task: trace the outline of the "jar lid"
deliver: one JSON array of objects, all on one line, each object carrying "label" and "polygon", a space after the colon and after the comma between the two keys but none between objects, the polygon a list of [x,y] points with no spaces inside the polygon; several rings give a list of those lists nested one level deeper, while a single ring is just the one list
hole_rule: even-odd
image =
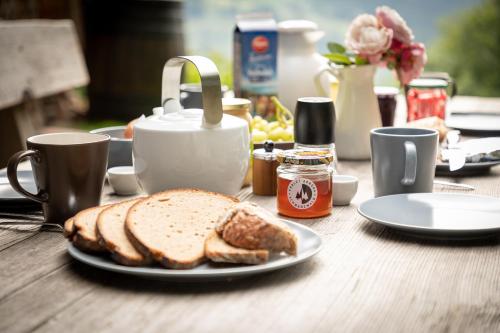
[{"label": "jar lid", "polygon": [[334,104],[331,98],[321,97],[302,97],[297,100],[295,111],[294,128],[294,134],[295,142],[297,143],[309,145],[321,145],[330,144],[335,142],[335,122],[336,120]]},{"label": "jar lid", "polygon": [[277,159],[280,164],[307,165],[326,165],[330,164],[333,160],[333,156],[329,150],[321,149],[294,149],[292,150],[287,150],[282,152],[277,155]]},{"label": "jar lid", "polygon": [[411,88],[447,88],[449,83],[445,80],[441,79],[414,79],[407,85]]},{"label": "jar lid", "polygon": [[246,110],[250,107],[252,103],[249,99],[241,98],[222,98],[222,103],[223,111],[229,111]]},{"label": "jar lid", "polygon": [[254,159],[272,161],[277,159],[277,154],[281,153],[283,151],[280,149],[275,149],[274,147],[274,143],[271,141],[266,141],[264,144],[264,148],[256,149],[253,151],[253,155]]}]

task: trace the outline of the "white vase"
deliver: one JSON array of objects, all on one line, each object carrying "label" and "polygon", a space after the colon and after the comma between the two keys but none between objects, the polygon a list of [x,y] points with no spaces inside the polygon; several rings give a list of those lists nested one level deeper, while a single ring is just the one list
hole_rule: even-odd
[{"label": "white vase", "polygon": [[377,98],[374,92],[374,86],[373,81],[376,67],[372,65],[365,65],[361,66],[337,67],[333,69],[340,83],[338,95],[336,102],[336,112],[335,141],[338,159],[363,160],[370,159],[370,130],[374,128],[382,126]]}]

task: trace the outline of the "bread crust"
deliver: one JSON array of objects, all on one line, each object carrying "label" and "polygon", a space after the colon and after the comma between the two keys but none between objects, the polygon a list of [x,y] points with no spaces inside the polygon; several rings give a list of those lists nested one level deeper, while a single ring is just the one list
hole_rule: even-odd
[{"label": "bread crust", "polygon": [[131,219],[131,213],[133,212],[145,202],[149,200],[155,200],[164,196],[179,193],[201,193],[213,195],[226,198],[236,203],[240,201],[237,198],[219,193],[197,189],[188,189],[180,188],[165,191],[154,194],[149,197],[142,199],[131,207],[128,212],[125,223],[125,231],[130,241],[137,250],[144,255],[153,258],[155,261],[168,268],[177,269],[190,269],[199,265],[208,259],[204,256],[190,260],[177,260],[171,257],[166,253],[154,249],[148,246],[146,241],[140,239],[134,232],[134,227],[133,222]]},{"label": "bread crust", "polygon": [[105,238],[101,232],[102,225],[106,222],[103,219],[105,212],[117,206],[122,204],[140,200],[142,199],[136,199],[125,200],[112,205],[102,211],[98,216],[96,224],[96,234],[98,241],[99,245],[109,251],[112,259],[120,264],[128,266],[140,266],[149,265],[152,261],[151,257],[146,256],[141,253],[142,258],[139,259],[128,256],[120,251],[120,247],[109,239]]},{"label": "bread crust", "polygon": [[289,227],[266,211],[255,204],[247,202],[245,202],[232,207],[221,220],[219,225],[216,230],[226,242],[236,247],[252,250],[262,249],[266,249],[273,252],[279,252],[284,251],[289,254],[293,255],[297,255],[297,237]]},{"label": "bread crust", "polygon": [[63,235],[70,240],[71,240],[75,232],[74,223],[74,218],[72,217],[65,221],[64,226]]},{"label": "bread crust", "polygon": [[241,264],[248,264],[253,265],[265,263],[268,261],[270,251],[261,249],[255,250],[248,250],[234,247],[224,241],[215,230],[210,233],[205,242],[205,256],[212,261],[217,262]]},{"label": "bread crust", "polygon": [[[91,239],[81,231],[85,228],[78,224],[78,217],[84,214],[89,211],[96,209],[101,209],[105,207],[109,207],[111,205],[104,205],[102,206],[98,206],[85,209],[76,214],[73,218],[73,234],[71,237],[73,244],[78,248],[84,251],[95,252],[104,252],[107,250],[102,246],[100,245],[97,239],[97,234],[95,239]],[[97,218],[96,221],[97,224]]]}]

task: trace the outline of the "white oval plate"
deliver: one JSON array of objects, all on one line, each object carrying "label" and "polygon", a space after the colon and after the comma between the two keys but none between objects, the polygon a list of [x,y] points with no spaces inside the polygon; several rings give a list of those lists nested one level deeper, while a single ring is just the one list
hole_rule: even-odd
[{"label": "white oval plate", "polygon": [[500,199],[492,197],[452,193],[416,193],[414,194],[401,194],[379,197],[365,201],[358,208],[358,212],[367,219],[382,225],[408,232],[441,238],[475,238],[500,233]]},{"label": "white oval plate", "polygon": [[176,270],[159,267],[130,267],[117,264],[110,259],[109,255],[99,255],[89,254],[81,251],[69,243],[68,250],[69,254],[75,259],[86,264],[105,270],[143,277],[174,281],[201,281],[224,280],[230,278],[243,277],[262,273],[280,269],[295,265],[307,260],[319,252],[322,247],[322,241],[320,236],[315,232],[309,228],[297,223],[283,220],[295,233],[298,238],[298,252],[297,256],[287,256],[281,255],[271,256],[267,263],[258,265],[219,264],[208,262],[189,270]]}]

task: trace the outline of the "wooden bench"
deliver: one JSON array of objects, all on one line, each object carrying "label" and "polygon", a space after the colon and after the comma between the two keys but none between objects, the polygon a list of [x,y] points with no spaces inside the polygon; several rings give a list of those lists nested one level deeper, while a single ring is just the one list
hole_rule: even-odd
[{"label": "wooden bench", "polygon": [[82,52],[73,23],[69,20],[26,20],[4,21],[0,20],[0,167],[4,166],[11,155],[17,151],[24,148],[26,137],[39,133],[43,124],[43,116],[39,101],[43,98],[61,93],[77,87],[86,86],[89,82],[89,77]]}]

